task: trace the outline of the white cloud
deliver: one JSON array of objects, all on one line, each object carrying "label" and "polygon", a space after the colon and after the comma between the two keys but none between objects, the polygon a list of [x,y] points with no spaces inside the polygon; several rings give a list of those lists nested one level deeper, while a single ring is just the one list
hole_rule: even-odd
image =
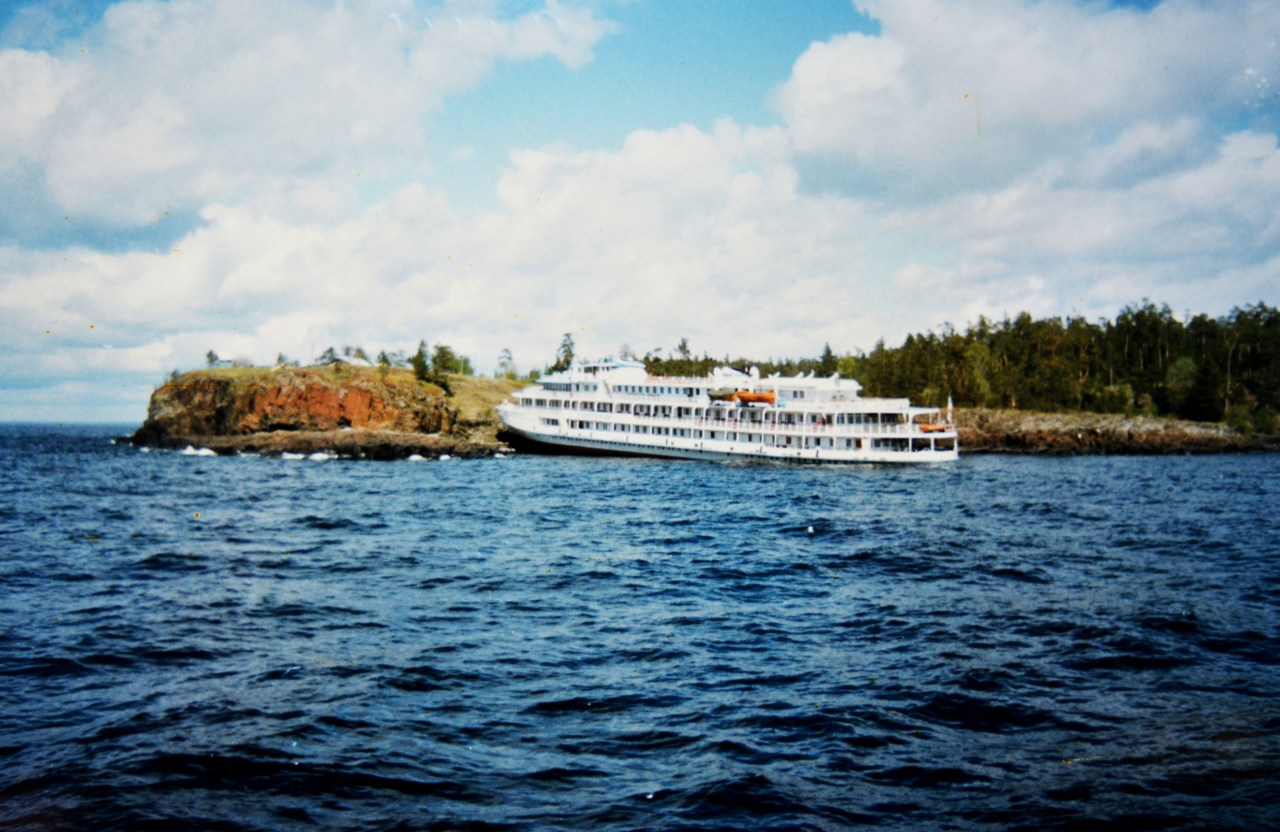
[{"label": "white cloud", "polygon": [[486,5],[450,3],[440,10],[456,31],[451,33],[414,12],[391,18],[386,0],[318,4],[304,0],[175,0],[163,3],[138,0],[111,5],[84,49],[52,54],[9,50],[0,53],[0,125],[0,147],[11,162],[20,159],[42,168],[52,200],[66,212],[123,225],[147,224],[166,210],[197,210],[204,204],[284,189],[294,177],[313,177],[322,170],[329,179],[400,177],[423,163],[425,124],[445,96],[473,87],[497,61],[551,56],[571,66],[582,66],[610,26],[583,10],[552,5],[512,21],[501,19]]},{"label": "white cloud", "polygon": [[1268,92],[1257,82],[1280,69],[1274,34],[1280,27],[1280,5],[1264,0],[1232,4],[1230,8],[1185,0],[1167,0],[1148,12],[1057,0],[993,0],[981,3],[929,0],[907,3],[870,0],[856,4],[881,23],[881,36],[847,34],[813,46],[797,60],[791,77],[775,94],[800,151],[852,168],[846,175],[882,189],[931,194],[962,188],[999,186],[1041,164],[1046,156],[1078,155],[1139,123],[1175,124],[1188,117],[1203,119],[1246,111]]},{"label": "white cloud", "polygon": [[63,72],[54,58],[46,53],[15,50],[0,51],[0,165],[12,164],[16,159],[37,153],[36,139],[41,134],[41,126],[53,114],[68,88],[74,84],[74,79]]},{"label": "white cloud", "polygon": [[[944,299],[979,310],[1027,310],[1049,314],[1074,311],[1111,316],[1120,305],[1145,297],[1166,299],[1182,308],[1222,313],[1227,305],[1260,298],[1269,284],[1280,285],[1280,216],[1274,208],[1280,198],[1280,156],[1274,135],[1245,132],[1227,135],[1208,159],[1146,179],[1134,187],[1073,183],[1032,174],[996,191],[965,194],[920,208],[896,212],[886,223],[894,229],[917,229],[922,250],[949,252],[950,266],[934,269],[928,280]],[[1041,281],[1033,294],[1026,293],[1030,277]],[[1116,144],[1129,145],[1133,138],[1126,133]],[[917,275],[913,270],[899,274],[900,281]],[[1122,146],[1103,156],[1124,156]]]},{"label": "white cloud", "polygon": [[[698,349],[745,351],[758,348],[779,355],[811,352],[822,346],[814,327],[846,342],[852,336],[838,307],[855,302],[854,269],[866,256],[864,240],[874,223],[857,201],[799,196],[781,130],[744,128],[725,120],[709,133],[685,126],[666,131],[636,131],[616,152],[579,152],[557,147],[516,153],[502,180],[503,211],[466,220],[451,214],[440,197],[418,184],[403,187],[349,220],[292,220],[246,207],[212,206],[203,213],[204,223],[164,254],[83,252],[57,267],[58,256],[0,258],[0,266],[15,276],[0,301],[31,323],[93,309],[97,336],[154,358],[159,372],[185,347],[188,367],[208,349],[269,360],[278,352],[306,359],[330,344],[359,343],[370,349],[411,349],[419,338],[447,341],[485,368],[507,346],[527,368],[549,359],[561,331],[582,332],[585,348],[611,352],[623,340],[648,348],[689,336]],[[69,326],[85,326],[87,311],[69,319]],[[170,347],[146,352],[147,345],[159,342]]]}]

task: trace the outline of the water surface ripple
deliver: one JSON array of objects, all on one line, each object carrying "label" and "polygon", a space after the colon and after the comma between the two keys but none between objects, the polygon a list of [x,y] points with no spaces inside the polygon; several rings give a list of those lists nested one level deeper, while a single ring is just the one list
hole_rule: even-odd
[{"label": "water surface ripple", "polygon": [[191,456],[111,444],[111,428],[7,426],[0,436],[0,829],[842,829],[1267,829],[1280,822],[1280,455],[1096,458],[966,457],[956,465],[918,469],[786,467],[564,457],[386,463]]}]

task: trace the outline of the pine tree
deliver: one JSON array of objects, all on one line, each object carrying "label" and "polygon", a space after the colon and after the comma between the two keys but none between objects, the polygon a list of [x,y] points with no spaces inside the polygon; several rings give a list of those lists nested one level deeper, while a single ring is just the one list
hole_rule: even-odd
[{"label": "pine tree", "polygon": [[417,380],[424,382],[430,381],[431,375],[426,343],[423,339],[419,344],[417,351],[409,359],[410,365]]},{"label": "pine tree", "polygon": [[571,367],[574,357],[574,343],[571,333],[565,333],[562,341],[557,353],[556,361],[548,368],[548,372],[559,372],[567,370]]}]

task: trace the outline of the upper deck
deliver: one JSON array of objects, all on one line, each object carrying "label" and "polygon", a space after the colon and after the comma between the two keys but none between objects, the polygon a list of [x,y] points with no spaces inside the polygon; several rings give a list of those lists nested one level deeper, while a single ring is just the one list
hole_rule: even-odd
[{"label": "upper deck", "polygon": [[[912,406],[907,398],[861,397],[861,383],[837,376],[821,377],[812,374],[787,377],[775,374],[762,378],[754,366],[747,373],[730,367],[717,367],[708,377],[650,376],[641,362],[631,359],[604,359],[576,365],[568,370],[551,374],[517,394],[521,400],[544,398],[551,400],[574,399],[649,404],[713,405],[785,408],[815,413],[894,413],[912,416],[938,413],[938,408]],[[726,392],[772,394],[772,402],[720,402]]]}]

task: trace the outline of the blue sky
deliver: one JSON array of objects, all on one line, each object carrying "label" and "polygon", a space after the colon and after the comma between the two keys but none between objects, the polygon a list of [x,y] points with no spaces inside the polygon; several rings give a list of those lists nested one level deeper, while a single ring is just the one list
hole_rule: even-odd
[{"label": "blue sky", "polygon": [[754,0],[750,2],[417,0],[53,0],[0,3],[0,348],[0,420],[141,422],[150,391],[172,370],[202,366],[207,350],[267,364],[279,353],[306,361],[331,345],[393,350],[444,340],[486,371],[507,348],[523,370],[546,365],[566,331],[585,355],[672,347],[684,336],[696,352],[774,357],[860,350],[928,328],[1011,314],[1109,316],[1143,298],[1210,315],[1274,296],[1280,283],[1279,4],[1263,0],[1227,4],[1082,0]]},{"label": "blue sky", "polygon": [[[788,0],[784,2],[744,2],[740,0],[634,2],[603,7],[618,29],[598,44],[589,71],[571,72],[552,60],[500,65],[482,86],[464,98],[447,103],[435,131],[434,142],[445,153],[464,147],[476,151],[468,163],[438,172],[456,199],[463,199],[468,185],[477,178],[495,181],[512,141],[534,147],[569,140],[578,150],[605,150],[620,145],[637,125],[656,130],[690,124],[705,130],[726,116],[744,124],[777,124],[781,117],[770,102],[770,91],[787,78],[793,60],[811,44],[842,32],[873,29],[873,23],[846,0]],[[491,205],[492,193],[466,199],[470,205]],[[436,26],[449,26],[448,18],[436,20]]]}]

